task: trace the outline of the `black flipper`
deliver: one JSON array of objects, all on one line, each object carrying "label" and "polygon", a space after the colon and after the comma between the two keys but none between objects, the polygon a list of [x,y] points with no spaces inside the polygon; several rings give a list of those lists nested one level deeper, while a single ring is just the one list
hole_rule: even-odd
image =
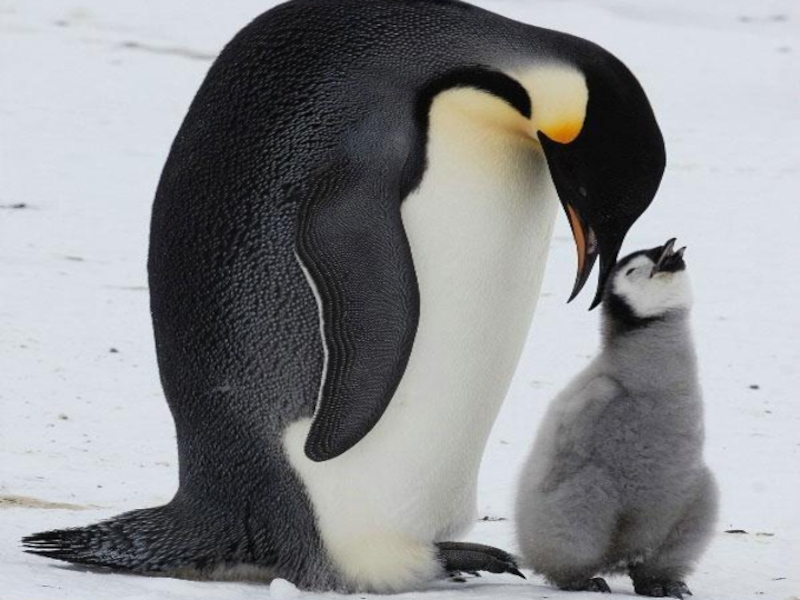
[{"label": "black flipper", "polygon": [[416,332],[419,315],[419,293],[410,250],[400,215],[400,185],[389,169],[367,172],[344,160],[322,171],[303,187],[297,244],[297,253],[317,289],[322,311],[322,329],[327,358],[321,394],[305,447],[306,456],[315,461],[324,461],[342,454],[363,438],[375,425],[387,407],[406,368]]}]

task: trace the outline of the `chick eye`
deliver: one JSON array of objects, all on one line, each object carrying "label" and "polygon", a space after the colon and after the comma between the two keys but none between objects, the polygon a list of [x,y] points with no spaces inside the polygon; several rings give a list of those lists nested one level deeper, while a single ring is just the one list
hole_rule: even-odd
[{"label": "chick eye", "polygon": [[626,272],[626,276],[630,275],[632,273],[636,270],[635,268],[631,268]]}]

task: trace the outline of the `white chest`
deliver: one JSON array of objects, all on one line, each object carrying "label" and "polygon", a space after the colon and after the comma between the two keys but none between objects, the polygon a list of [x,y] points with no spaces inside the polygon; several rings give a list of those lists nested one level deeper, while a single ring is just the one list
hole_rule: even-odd
[{"label": "white chest", "polygon": [[428,146],[428,167],[420,188],[403,202],[402,215],[420,287],[420,319],[414,346],[404,377],[381,420],[361,442],[340,457],[319,464],[306,459],[302,449],[311,422],[298,422],[288,429],[284,442],[291,462],[306,486],[319,519],[320,532],[333,560],[355,581],[365,580],[365,589],[402,590],[404,579],[424,576],[423,571],[438,568],[431,560],[431,542],[457,537],[474,520],[476,479],[485,443],[515,369],[534,310],[545,265],[557,203],[543,159],[531,143],[460,115],[443,99],[434,102]]}]

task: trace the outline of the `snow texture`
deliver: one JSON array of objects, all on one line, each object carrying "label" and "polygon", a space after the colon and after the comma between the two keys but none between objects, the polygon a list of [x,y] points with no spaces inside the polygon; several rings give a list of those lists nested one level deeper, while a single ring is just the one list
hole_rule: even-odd
[{"label": "snow texture", "polygon": [[[148,309],[145,264],[150,204],[171,140],[214,55],[239,28],[271,5],[270,0],[225,2],[210,0],[0,0],[0,513],[0,600],[126,600],[279,597],[334,597],[296,592],[288,584],[209,583],[92,572],[21,553],[18,538],[48,528],[83,525],[128,509],[168,502],[176,487],[176,458],[173,426],[159,386]],[[685,245],[696,296],[694,324],[707,407],[707,458],[722,488],[721,517],[715,539],[689,584],[697,599],[800,598],[800,434],[797,249],[800,118],[800,13],[794,0],[666,0],[643,3],[637,0],[482,0],[481,5],[509,17],[591,38],[621,57],[640,78],[651,99],[667,141],[669,166],[657,201],[631,232],[624,251],[656,245],[675,235]],[[590,291],[568,306],[564,305],[574,274],[574,250],[564,217],[560,216],[543,293],[522,361],[485,453],[479,491],[480,520],[468,538],[513,550],[511,509],[518,469],[549,399],[589,360],[597,345],[597,312],[587,313]],[[592,593],[559,593],[534,575],[528,581],[490,575],[464,583],[440,582],[408,598],[596,598]],[[629,580],[608,579],[619,598],[633,594]]]},{"label": "snow texture", "polygon": [[288,600],[301,597],[304,595],[294,584],[284,579],[276,578],[269,584],[270,598],[277,600]]}]

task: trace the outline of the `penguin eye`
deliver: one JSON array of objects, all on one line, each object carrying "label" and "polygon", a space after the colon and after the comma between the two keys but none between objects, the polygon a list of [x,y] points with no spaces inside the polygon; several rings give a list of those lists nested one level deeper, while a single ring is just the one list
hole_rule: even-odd
[{"label": "penguin eye", "polygon": [[626,272],[626,276],[630,275],[632,273],[636,270],[635,268],[631,268]]}]

